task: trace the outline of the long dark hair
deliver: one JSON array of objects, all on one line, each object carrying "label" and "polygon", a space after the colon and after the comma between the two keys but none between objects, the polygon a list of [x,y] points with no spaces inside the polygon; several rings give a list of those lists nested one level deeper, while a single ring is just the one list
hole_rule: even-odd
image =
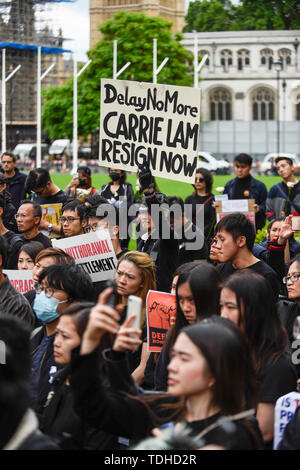
[{"label": "long dark hair", "polygon": [[[212,388],[213,394],[212,404],[219,407],[224,414],[233,414],[243,411],[247,402],[247,407],[256,406],[257,390],[255,376],[249,353],[249,348],[244,336],[236,325],[229,320],[214,315],[184,329],[180,332],[186,334],[189,338],[197,347],[205,358],[210,372],[215,379],[215,383]],[[248,397],[246,401],[246,389],[248,393]]]},{"label": "long dark hair", "polygon": [[205,262],[197,264],[192,270],[182,272],[179,276],[176,287],[176,298],[177,308],[175,324],[170,330],[166,340],[166,346],[167,350],[170,350],[182,328],[183,328],[189,325],[180,307],[178,293],[178,288],[183,284],[187,282],[191,290],[197,313],[197,319],[200,320],[219,313],[219,299],[221,279],[219,271],[212,265]]},{"label": "long dark hair", "polygon": [[239,322],[244,322],[244,332],[249,345],[254,362],[256,371],[259,374],[264,366],[271,363],[281,357],[286,351],[288,342],[288,338],[279,318],[277,311],[276,305],[269,282],[263,276],[248,269],[242,269],[237,273],[233,274],[223,283],[222,287],[230,289],[236,295],[240,318]]},{"label": "long dark hair", "polygon": [[[212,189],[213,183],[213,177],[210,171],[204,168],[197,168],[195,176],[198,174],[201,174],[205,180],[206,190],[207,193],[210,194]],[[196,191],[195,192],[194,190],[193,195],[196,195]],[[193,187],[195,188],[194,184]]]}]

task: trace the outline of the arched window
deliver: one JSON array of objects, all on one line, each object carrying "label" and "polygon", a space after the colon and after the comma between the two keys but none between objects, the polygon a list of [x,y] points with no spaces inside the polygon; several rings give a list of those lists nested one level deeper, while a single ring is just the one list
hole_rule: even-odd
[{"label": "arched window", "polygon": [[291,64],[291,50],[287,48],[283,48],[279,50],[278,53],[279,58],[281,58],[283,64],[283,68],[287,68],[285,67]]},{"label": "arched window", "polygon": [[250,51],[246,49],[242,49],[237,52],[238,60],[238,70],[243,70],[244,67],[248,65],[250,65]]},{"label": "arched window", "polygon": [[261,87],[256,89],[252,96],[252,108],[253,120],[275,120],[275,95],[273,91],[265,87]]},{"label": "arched window", "polygon": [[208,55],[208,57],[205,62],[204,66],[209,66],[209,52],[206,50],[200,50],[199,53],[199,57],[200,55],[201,59],[206,55]]},{"label": "arched window", "polygon": [[212,90],[210,94],[210,120],[232,120],[232,111],[231,113],[232,104],[231,93],[224,88],[217,88]]},{"label": "arched window", "polygon": [[227,72],[229,68],[229,66],[231,66],[233,62],[232,59],[232,51],[231,51],[228,49],[222,49],[220,53],[220,63],[223,68],[224,72]]},{"label": "arched window", "polygon": [[267,48],[264,49],[260,51],[261,57],[261,64],[263,65],[267,65],[269,70],[272,68],[273,61],[273,52],[271,49]]}]

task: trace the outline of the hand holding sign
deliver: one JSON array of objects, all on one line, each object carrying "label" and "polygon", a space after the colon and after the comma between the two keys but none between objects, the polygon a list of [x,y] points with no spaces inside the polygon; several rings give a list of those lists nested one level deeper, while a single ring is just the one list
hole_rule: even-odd
[{"label": "hand holding sign", "polygon": [[152,174],[148,163],[144,161],[144,164],[139,166],[139,172],[138,174],[140,186],[141,191],[155,187],[154,186],[154,184]]},{"label": "hand holding sign", "polygon": [[103,336],[107,332],[116,334],[119,328],[119,323],[120,313],[123,309],[123,305],[117,305],[115,309],[107,305],[106,303],[113,291],[112,287],[103,291],[99,296],[97,304],[91,310],[87,327],[84,333],[81,345],[81,354],[88,354],[95,350],[98,346]]}]

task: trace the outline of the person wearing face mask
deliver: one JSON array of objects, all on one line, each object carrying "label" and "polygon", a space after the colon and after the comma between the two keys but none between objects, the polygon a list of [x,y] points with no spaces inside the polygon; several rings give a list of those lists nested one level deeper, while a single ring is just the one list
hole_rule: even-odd
[{"label": "person wearing face mask", "polygon": [[79,200],[84,203],[87,197],[89,197],[100,193],[92,185],[91,175],[91,171],[89,167],[85,166],[79,166],[77,172],[77,174],[75,174],[70,182],[65,189],[65,193],[69,196],[73,197]]},{"label": "person wearing face mask", "polygon": [[[109,172],[110,182],[106,184],[102,185],[100,192],[101,196],[105,197],[110,204],[119,209],[121,208],[124,202],[127,206],[127,212],[131,205],[135,203],[135,198],[133,189],[131,184],[126,181],[126,175],[125,171],[119,169],[111,168],[110,167]],[[120,240],[122,249],[126,249],[128,247],[129,237],[125,238],[120,238]],[[133,219],[128,217],[128,223]]]},{"label": "person wearing face mask", "polygon": [[92,298],[93,292],[93,286],[90,277],[79,266],[61,265],[52,265],[45,268],[39,276],[39,283],[36,287],[36,294],[33,305],[33,310],[38,320],[42,323],[42,327],[34,330],[31,341],[32,361],[32,367],[29,384],[30,388],[31,407],[39,414],[42,413],[43,407],[51,386],[51,377],[57,370],[53,355],[53,344],[56,326],[58,322],[60,315],[66,308],[78,302]]}]

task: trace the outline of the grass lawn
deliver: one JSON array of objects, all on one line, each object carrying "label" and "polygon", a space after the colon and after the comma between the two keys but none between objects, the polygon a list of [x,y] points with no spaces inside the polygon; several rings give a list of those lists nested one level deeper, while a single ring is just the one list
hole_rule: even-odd
[{"label": "grass lawn", "polygon": [[[156,178],[160,191],[169,196],[171,195],[175,195],[184,199],[193,192],[193,188],[190,184],[169,180],[162,178]],[[51,176],[52,180],[62,189],[64,189],[71,179],[71,174],[63,174],[53,173]],[[218,187],[224,187],[227,181],[235,177],[235,175],[214,175],[213,193],[218,194],[215,188]],[[100,189],[102,185],[108,182],[109,178],[107,174],[94,174],[92,177],[93,185],[98,189]],[[256,176],[254,177],[265,183],[268,190],[269,190],[271,186],[281,181],[281,178],[277,176]],[[131,174],[127,175],[127,181],[130,182],[135,190],[136,176]]]}]

